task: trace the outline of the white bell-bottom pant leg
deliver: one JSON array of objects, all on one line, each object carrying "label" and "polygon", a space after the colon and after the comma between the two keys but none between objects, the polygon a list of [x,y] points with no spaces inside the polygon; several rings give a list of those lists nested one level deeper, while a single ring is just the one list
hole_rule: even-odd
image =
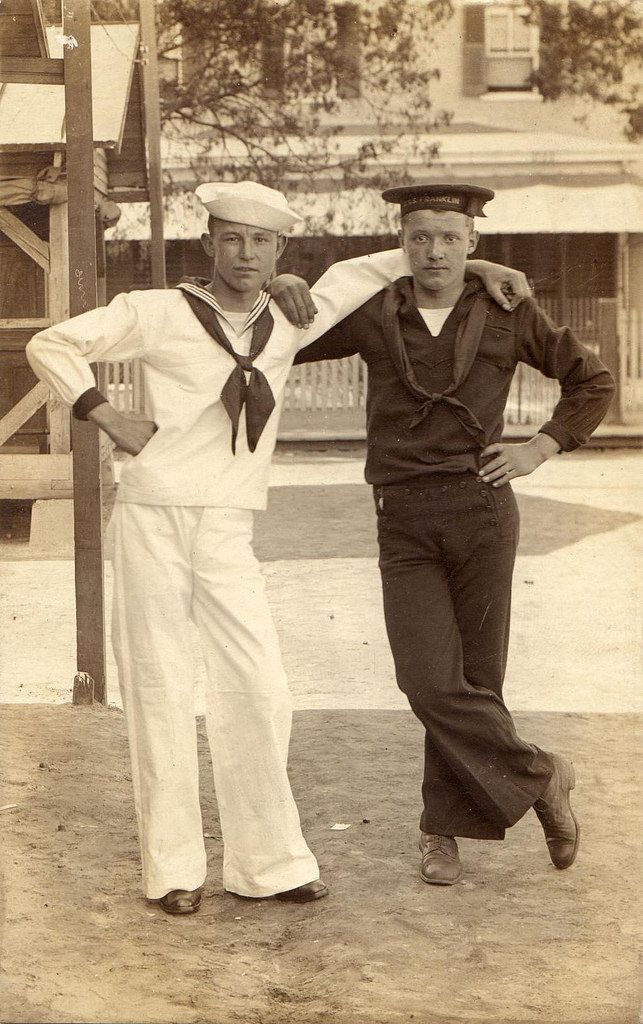
[{"label": "white bell-bottom pant leg", "polygon": [[117,503],[114,512],[114,586],[113,641],[128,729],[143,871],[144,893],[156,899],[172,889],[196,889],[205,880],[206,862],[199,802],[192,647],[188,627],[190,612],[200,628],[207,671],[207,720],[224,844],[224,888],[249,896],[266,896],[318,878],[318,867],[303,838],[287,775],[287,758],[291,721],[291,701],[265,592],[265,584],[251,547],[252,512],[241,510],[165,507]]},{"label": "white bell-bottom pant leg", "polygon": [[298,886],[319,877],[318,864],[305,842],[287,773],[287,760],[292,718],[292,701],[282,663],[277,635],[267,601],[264,579],[252,548],[253,513],[245,509],[205,508],[191,553],[194,576],[193,616],[201,634],[207,673],[207,724],[224,845],[224,887],[231,892],[254,897],[266,896]]},{"label": "white bell-bottom pant leg", "polygon": [[206,874],[206,859],[200,811],[194,693],[193,655],[188,623],[192,597],[192,573],[190,555],[193,527],[186,509],[117,503],[113,512],[114,546],[113,642],[129,738],[134,793],[142,861],[144,894],[151,899],[160,898],[172,889],[193,890],[203,884]]}]

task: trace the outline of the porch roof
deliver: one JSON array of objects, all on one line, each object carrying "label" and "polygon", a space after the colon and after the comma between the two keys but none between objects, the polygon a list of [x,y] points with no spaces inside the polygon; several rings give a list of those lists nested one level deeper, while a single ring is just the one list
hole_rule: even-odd
[{"label": "porch roof", "polygon": [[[497,187],[495,200],[487,206],[487,217],[477,219],[476,224],[482,234],[580,233],[643,233],[643,188],[634,181],[622,181],[614,184],[606,183],[577,186],[539,183],[508,187]],[[378,190],[358,189],[348,192],[321,192],[292,195],[292,204],[306,219],[296,234],[365,235],[383,235],[397,232],[397,210],[382,201]],[[205,228],[206,219],[202,206],[190,192],[169,195],[165,202],[165,238],[170,239],[197,239]],[[118,224],[107,236],[113,239],[144,239],[149,237],[149,216],[146,204],[134,203],[123,207],[122,216]]]}]

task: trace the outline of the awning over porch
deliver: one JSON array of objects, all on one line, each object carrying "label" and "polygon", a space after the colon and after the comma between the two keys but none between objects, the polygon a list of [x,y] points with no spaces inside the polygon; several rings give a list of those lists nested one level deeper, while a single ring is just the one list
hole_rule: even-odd
[{"label": "awning over porch", "polygon": [[[487,218],[478,218],[477,227],[483,234],[569,233],[643,233],[643,188],[634,181],[577,186],[543,183],[496,189],[496,199],[487,206]],[[394,233],[397,229],[397,210],[384,203],[378,190],[357,189],[338,193],[321,192],[292,195],[292,205],[307,219],[299,234],[362,235],[378,235]],[[205,230],[206,217],[202,207],[192,193],[170,195],[165,202],[165,238],[170,239],[195,239]],[[123,207],[123,217],[108,238],[134,240],[149,238],[149,218],[146,204],[130,204]]]},{"label": "awning over porch", "polygon": [[495,199],[486,209],[487,217],[476,225],[483,234],[560,233],[632,233],[643,232],[643,188],[635,183],[619,183],[596,186],[569,186],[545,184],[498,190]]}]

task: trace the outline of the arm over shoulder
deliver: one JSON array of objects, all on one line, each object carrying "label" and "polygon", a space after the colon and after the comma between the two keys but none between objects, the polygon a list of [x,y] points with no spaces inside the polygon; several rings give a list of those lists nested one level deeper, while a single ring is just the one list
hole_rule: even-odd
[{"label": "arm over shoulder", "polygon": [[410,271],[407,257],[400,248],[359,257],[333,264],[320,278],[311,291],[318,313],[311,327],[299,334],[299,348],[305,348],[362,305],[375,294],[400,277],[407,275]]}]

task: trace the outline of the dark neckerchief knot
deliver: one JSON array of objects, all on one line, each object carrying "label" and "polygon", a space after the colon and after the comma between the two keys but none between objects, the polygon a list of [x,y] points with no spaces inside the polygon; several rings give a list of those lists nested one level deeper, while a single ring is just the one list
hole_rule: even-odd
[{"label": "dark neckerchief knot", "polygon": [[454,395],[470,371],[478,349],[488,310],[488,297],[475,282],[466,286],[458,301],[461,314],[457,329],[453,357],[453,375],[451,384],[442,393],[430,393],[419,383],[405,347],[403,335],[403,321],[413,308],[417,311],[411,278],[401,278],[387,288],[382,306],[382,326],[388,349],[401,381],[421,404],[410,420],[410,428],[416,427],[428,417],[437,402],[442,402],[449,406],[465,431],[483,447],[487,444],[486,432],[473,412]]},{"label": "dark neckerchief knot", "polygon": [[241,414],[245,406],[247,443],[250,451],[254,452],[267,422],[275,407],[276,403],[270,384],[264,374],[254,365],[254,361],[265,348],[272,331],[274,320],[267,304],[252,325],[252,339],[249,357],[237,353],[220,325],[215,308],[207,300],[179,286],[185,299],[204,329],[231,357],[236,363],[221,391],[221,401],[231,421],[232,428],[231,439],[232,452],[236,455],[236,445]]}]

